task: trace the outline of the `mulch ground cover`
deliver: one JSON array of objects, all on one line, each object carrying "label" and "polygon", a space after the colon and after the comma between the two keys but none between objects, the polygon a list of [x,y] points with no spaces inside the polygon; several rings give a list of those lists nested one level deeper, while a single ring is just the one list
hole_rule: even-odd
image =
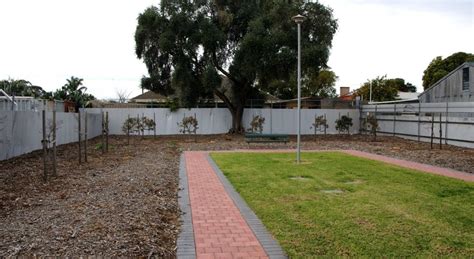
[{"label": "mulch ground cover", "polygon": [[[294,139],[288,144],[247,144],[242,136],[217,135],[212,136],[173,136],[141,139],[133,136],[128,146],[126,137],[112,137],[110,141],[110,151],[103,155],[99,148],[100,139],[89,140],[88,163],[79,164],[77,143],[58,147],[58,175],[45,183],[42,178],[42,152],[38,151],[8,160],[0,162],[0,257],[21,255],[56,256],[102,255],[107,256],[143,256],[174,257],[176,252],[176,241],[180,228],[179,217],[180,213],[177,201],[179,154],[186,150],[219,150],[275,148],[286,149],[295,147]],[[302,149],[354,149],[474,173],[474,149],[445,146],[431,150],[429,144],[389,137],[380,137],[377,142],[372,142],[368,136],[304,136]]]}]

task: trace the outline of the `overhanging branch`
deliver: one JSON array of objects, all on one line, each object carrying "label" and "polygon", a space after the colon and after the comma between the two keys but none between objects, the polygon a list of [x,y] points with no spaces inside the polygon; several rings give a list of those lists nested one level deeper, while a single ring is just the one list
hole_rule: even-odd
[{"label": "overhanging branch", "polygon": [[212,57],[214,67],[222,73],[232,81],[236,84],[239,85],[242,83],[234,77],[227,71],[225,70],[218,64],[216,54],[214,53],[213,52]]},{"label": "overhanging branch", "polygon": [[216,89],[214,90],[214,94],[220,98],[228,107],[232,112],[235,111],[235,107],[234,106],[226,95],[220,91]]}]

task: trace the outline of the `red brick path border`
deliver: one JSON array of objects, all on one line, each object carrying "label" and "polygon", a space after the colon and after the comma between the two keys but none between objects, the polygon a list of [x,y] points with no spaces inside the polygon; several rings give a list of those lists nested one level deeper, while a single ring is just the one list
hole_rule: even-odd
[{"label": "red brick path border", "polygon": [[188,178],[189,193],[192,216],[192,222],[194,230],[196,253],[197,258],[268,258],[263,248],[236,206],[225,190],[208,161],[206,152],[185,152],[186,166],[186,170]]},{"label": "red brick path border", "polygon": [[354,150],[343,150],[342,152],[352,155],[364,158],[381,161],[387,163],[395,165],[428,173],[445,176],[462,180],[472,182],[474,181],[474,174],[467,173],[458,171],[451,169],[445,168],[414,162],[393,158],[375,154]]}]

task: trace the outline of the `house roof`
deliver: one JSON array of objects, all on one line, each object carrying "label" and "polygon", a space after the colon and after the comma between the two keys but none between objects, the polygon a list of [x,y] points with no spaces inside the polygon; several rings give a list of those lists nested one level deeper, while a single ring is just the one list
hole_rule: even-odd
[{"label": "house roof", "polygon": [[415,103],[419,102],[419,100],[418,98],[414,98],[412,99],[406,99],[390,101],[373,102],[368,102],[369,105],[382,104],[389,104],[406,103]]},{"label": "house roof", "polygon": [[397,98],[401,100],[405,100],[414,99],[418,98],[419,94],[420,93],[412,92],[406,92],[398,91],[398,95]]},{"label": "house roof", "polygon": [[158,100],[167,99],[164,96],[152,91],[148,91],[144,93],[135,97],[131,98],[131,100],[147,100],[154,99]]},{"label": "house roof", "polygon": [[436,86],[441,82],[446,79],[450,76],[456,72],[460,69],[466,67],[474,67],[474,62],[465,62],[459,66],[455,69],[450,72],[445,76],[432,85],[419,95],[419,97],[420,97],[426,93],[426,92],[430,90]]}]

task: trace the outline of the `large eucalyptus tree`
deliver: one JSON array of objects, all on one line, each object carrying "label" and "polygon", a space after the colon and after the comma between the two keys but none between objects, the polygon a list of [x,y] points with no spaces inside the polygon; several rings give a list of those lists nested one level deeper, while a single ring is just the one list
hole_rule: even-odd
[{"label": "large eucalyptus tree", "polygon": [[[327,67],[327,62],[333,36],[337,28],[337,22],[333,17],[331,9],[316,2],[307,1],[275,0],[161,0],[159,6],[147,8],[139,17],[135,35],[137,57],[143,60],[147,67],[149,76],[142,78],[141,87],[167,95],[173,94],[178,97],[182,106],[191,107],[202,98],[208,98],[216,95],[224,102],[232,114],[233,120],[231,132],[241,132],[243,128],[241,121],[246,100],[257,97],[264,92],[283,97],[291,96],[296,86],[296,64],[297,38],[296,27],[290,18],[298,13],[307,17],[302,29],[302,60],[303,74],[308,77]],[[223,77],[228,84],[221,84]]]}]

